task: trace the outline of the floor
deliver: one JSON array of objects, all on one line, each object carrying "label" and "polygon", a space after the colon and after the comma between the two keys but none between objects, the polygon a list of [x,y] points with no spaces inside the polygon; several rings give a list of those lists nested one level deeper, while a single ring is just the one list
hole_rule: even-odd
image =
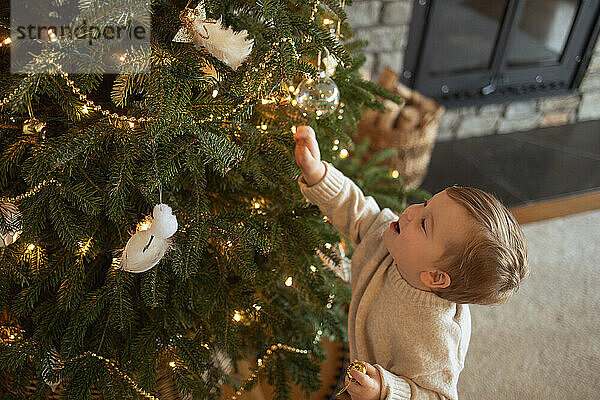
[{"label": "floor", "polygon": [[588,121],[559,127],[542,128],[530,131],[437,142],[433,150],[428,173],[420,187],[434,194],[453,184],[477,187],[492,193],[509,208],[572,196],[600,191],[600,121]]}]

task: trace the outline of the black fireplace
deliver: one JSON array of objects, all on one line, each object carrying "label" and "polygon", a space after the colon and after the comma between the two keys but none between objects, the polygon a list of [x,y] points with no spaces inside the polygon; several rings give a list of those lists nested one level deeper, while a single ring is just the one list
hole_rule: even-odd
[{"label": "black fireplace", "polygon": [[449,108],[480,104],[510,101],[572,92],[580,83],[590,58],[599,29],[600,0],[415,0],[403,72],[403,83],[430,97],[434,98]]}]

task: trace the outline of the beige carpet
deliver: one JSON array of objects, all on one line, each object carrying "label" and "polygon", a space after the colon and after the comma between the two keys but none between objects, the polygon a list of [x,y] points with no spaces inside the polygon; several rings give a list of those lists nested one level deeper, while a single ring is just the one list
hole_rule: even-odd
[{"label": "beige carpet", "polygon": [[508,303],[500,306],[472,306],[472,336],[465,367],[459,381],[460,400],[529,399],[600,399],[600,209],[564,217],[523,225],[528,243],[531,273],[518,292]]}]

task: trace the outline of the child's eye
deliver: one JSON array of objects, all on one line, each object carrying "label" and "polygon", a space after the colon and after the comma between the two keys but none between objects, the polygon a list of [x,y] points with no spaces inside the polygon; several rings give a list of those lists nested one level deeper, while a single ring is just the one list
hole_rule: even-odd
[{"label": "child's eye", "polygon": [[424,232],[425,230],[425,218],[422,218],[422,222],[421,224],[423,228]]}]

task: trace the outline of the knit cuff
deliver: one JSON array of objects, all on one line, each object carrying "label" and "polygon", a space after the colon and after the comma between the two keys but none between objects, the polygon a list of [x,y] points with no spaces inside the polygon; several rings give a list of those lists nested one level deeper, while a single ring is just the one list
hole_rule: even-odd
[{"label": "knit cuff", "polygon": [[325,165],[326,172],[323,178],[316,184],[308,186],[302,175],[298,178],[298,183],[303,194],[312,203],[318,205],[328,201],[335,197],[341,190],[346,178],[341,171],[337,170],[333,165],[322,160],[321,162]]},{"label": "knit cuff", "polygon": [[378,364],[374,364],[374,367],[377,368],[380,373],[381,379],[381,383],[380,400],[410,400],[411,396],[411,389],[409,383],[405,379],[390,372],[385,369]]}]

